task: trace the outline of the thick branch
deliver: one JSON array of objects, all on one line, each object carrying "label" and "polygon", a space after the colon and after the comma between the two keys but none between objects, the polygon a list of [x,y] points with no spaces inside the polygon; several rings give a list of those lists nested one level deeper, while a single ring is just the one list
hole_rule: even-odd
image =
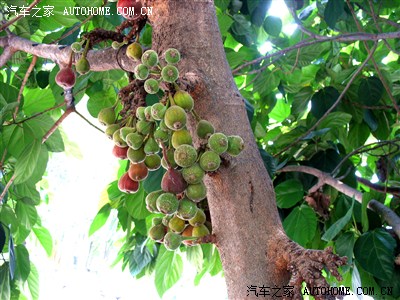
[{"label": "thick branch", "polygon": [[[15,51],[9,47],[5,47],[4,51],[3,52],[0,56],[0,67],[4,66],[12,57],[16,51]],[[0,40],[0,44],[1,46],[1,42]]]},{"label": "thick branch", "polygon": [[[67,65],[70,57],[70,47],[68,46],[52,45],[37,43],[31,41],[14,35],[0,38],[0,47],[7,49],[13,53],[19,51],[23,51],[39,57],[49,59],[61,65]],[[120,69],[122,68],[128,71],[134,71],[135,63],[125,55],[124,48],[120,51],[109,48],[106,49],[89,51],[87,58],[89,60],[90,66],[92,71],[105,71],[115,69]],[[0,67],[4,65],[11,56],[7,55],[7,59],[3,59],[4,52],[0,58]],[[116,58],[118,53],[118,62]],[[77,54],[76,58],[78,58]]]},{"label": "thick branch", "polygon": [[383,193],[387,193],[392,194],[396,196],[400,196],[400,187],[384,186],[377,184],[371,182],[363,178],[357,177],[357,181],[363,184],[376,191]]},{"label": "thick branch", "polygon": [[[346,195],[353,198],[362,204],[362,193],[359,191],[343,183],[339,180],[332,177],[329,174],[314,168],[306,166],[296,166],[292,165],[290,166],[286,166],[277,172],[299,172],[309,174],[314,176],[318,178],[318,183],[321,187],[324,183],[325,184],[329,185]],[[368,204],[368,208],[369,208],[382,216],[385,221],[392,227],[399,238],[400,238],[400,220],[399,216],[389,208],[375,200],[371,200]]]}]

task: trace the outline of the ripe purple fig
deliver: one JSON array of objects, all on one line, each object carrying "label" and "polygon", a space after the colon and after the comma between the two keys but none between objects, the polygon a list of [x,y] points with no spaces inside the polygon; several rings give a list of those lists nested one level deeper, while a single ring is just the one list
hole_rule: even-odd
[{"label": "ripe purple fig", "polygon": [[70,67],[67,67],[60,69],[55,78],[56,83],[61,87],[64,89],[68,89],[73,87],[75,84],[76,77],[74,72]]},{"label": "ripe purple fig", "polygon": [[184,192],[187,186],[187,184],[182,175],[180,171],[171,168],[167,170],[167,171],[164,175],[161,182],[161,187],[163,191],[168,192],[175,194],[178,194]]}]

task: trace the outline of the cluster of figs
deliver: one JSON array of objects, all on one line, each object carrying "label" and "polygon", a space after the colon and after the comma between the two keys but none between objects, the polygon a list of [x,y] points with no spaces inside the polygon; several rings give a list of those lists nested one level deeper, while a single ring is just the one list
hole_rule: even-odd
[{"label": "cluster of figs", "polygon": [[164,216],[153,218],[152,225],[148,234],[155,241],[164,243],[165,247],[170,250],[175,250],[183,243],[187,245],[192,245],[200,238],[210,234],[211,226],[208,221],[204,210],[207,192],[203,179],[206,174],[217,171],[221,164],[221,155],[225,153],[235,157],[243,150],[244,142],[240,136],[227,136],[221,132],[216,132],[214,126],[206,120],[197,117],[196,134],[202,143],[197,149],[193,145],[193,138],[186,126],[189,114],[197,115],[193,110],[195,101],[189,93],[179,88],[175,81],[179,79],[179,71],[176,65],[181,59],[180,52],[174,48],[167,49],[162,55],[163,61],[162,65],[156,51],[152,50],[143,51],[140,43],[134,42],[127,47],[126,55],[138,63],[134,71],[135,79],[144,81],[144,89],[149,95],[158,93],[162,82],[173,85],[173,92],[164,90],[166,97],[152,105],[138,107],[134,113],[120,120],[116,112],[116,105],[102,109],[98,115],[99,122],[106,126],[105,133],[114,142],[113,153],[117,158],[129,160],[129,169],[119,178],[118,186],[121,191],[127,193],[134,193],[138,191],[140,183],[148,177],[149,172],[163,167],[166,171],[161,182],[161,189],[148,194],[145,200],[147,209],[153,213],[160,213]]}]

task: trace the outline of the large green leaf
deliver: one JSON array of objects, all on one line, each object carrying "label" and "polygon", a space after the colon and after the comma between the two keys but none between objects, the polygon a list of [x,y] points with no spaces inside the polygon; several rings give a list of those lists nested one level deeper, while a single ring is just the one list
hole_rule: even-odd
[{"label": "large green leaf", "polygon": [[20,244],[15,247],[16,263],[16,274],[15,272],[16,277],[23,281],[26,281],[30,273],[31,269],[30,261],[29,256],[28,250],[26,249],[25,245]]},{"label": "large green leaf", "polygon": [[149,174],[147,178],[143,181],[142,180],[142,185],[145,191],[148,193],[158,190],[160,190],[161,186],[161,181],[163,176],[165,172],[165,169],[163,168],[159,168],[158,170],[149,172]]},{"label": "large green leaf", "polygon": [[132,276],[135,276],[139,274],[152,260],[152,256],[150,252],[146,246],[141,246],[139,245],[135,247],[135,249],[130,253],[129,262],[129,269]]},{"label": "large green leaf", "polygon": [[146,208],[144,188],[140,187],[140,188],[137,192],[133,194],[129,194],[124,197],[124,203],[129,215],[135,219],[140,219],[138,220],[145,219],[150,213]]},{"label": "large green leaf", "polygon": [[90,236],[99,229],[105,224],[110,214],[111,210],[111,205],[108,203],[101,208],[93,220],[90,226],[89,231],[89,236]]},{"label": "large green leaf", "polygon": [[41,226],[36,225],[32,229],[37,238],[49,257],[52,255],[53,246],[53,242],[52,237],[48,229],[45,228]]},{"label": "large green leaf", "polygon": [[377,105],[382,97],[384,91],[384,87],[381,81],[378,77],[373,76],[371,77],[363,78],[359,86],[358,93],[358,101],[363,104],[367,106],[370,106]]},{"label": "large green leaf", "polygon": [[44,111],[44,110],[54,106],[55,102],[54,97],[50,89],[39,89],[25,89],[24,94],[24,99],[25,99],[23,107],[25,114],[30,115]]},{"label": "large green leaf", "polygon": [[353,250],[356,239],[354,233],[350,232],[347,232],[340,235],[339,236],[335,242],[335,246],[336,252],[339,256],[343,257],[346,256],[347,258],[347,266],[344,266],[347,270],[350,266],[353,260]]},{"label": "large green leaf", "polygon": [[188,247],[186,251],[186,257],[189,262],[193,265],[195,266],[197,271],[200,271],[203,263],[203,253],[202,249],[200,245],[196,245],[194,246]]},{"label": "large green leaf", "polygon": [[304,191],[302,184],[298,180],[292,179],[287,180],[281,183],[277,186],[275,188],[277,202],[277,206],[280,208],[290,208],[303,199]]},{"label": "large green leaf", "polygon": [[27,280],[30,293],[31,293],[32,299],[33,300],[39,300],[39,292],[40,288],[39,283],[39,272],[36,267],[33,263],[31,263],[30,268],[30,272]]},{"label": "large green leaf", "polygon": [[38,219],[38,216],[37,211],[34,205],[27,204],[22,201],[18,201],[16,205],[15,212],[20,225],[20,226],[24,226],[27,230],[31,230],[33,226],[34,225],[35,225]]},{"label": "large green leaf", "polygon": [[328,2],[325,8],[324,13],[324,18],[326,22],[329,26],[330,28],[335,29],[336,22],[337,22],[339,18],[344,12],[344,1],[340,0],[328,0]]},{"label": "large green leaf", "polygon": [[370,130],[367,124],[363,122],[361,123],[354,123],[350,125],[350,129],[348,135],[348,142],[352,149],[356,149],[363,145],[367,140],[370,134]]},{"label": "large green leaf", "polygon": [[280,33],[282,29],[282,21],[279,17],[273,16],[267,16],[264,21],[263,26],[264,30],[270,35],[275,36],[279,36]]},{"label": "large green leaf", "polygon": [[333,87],[328,86],[320,90],[312,96],[311,102],[312,104],[311,109],[311,113],[318,119],[322,117],[328,109],[330,109],[338,98],[339,96],[339,92]]},{"label": "large green leaf", "polygon": [[183,262],[181,256],[177,252],[173,251],[169,251],[162,247],[157,258],[155,269],[155,283],[158,294],[162,297],[166,291],[170,288],[179,280],[182,275],[183,269]]},{"label": "large green leaf", "polygon": [[311,241],[315,234],[317,226],[317,218],[313,209],[303,204],[302,206],[294,208],[290,214],[286,217],[283,223],[283,226],[288,236],[293,240],[303,246],[306,246],[307,243]]},{"label": "large green leaf", "polygon": [[4,300],[9,300],[11,295],[10,288],[10,277],[9,264],[10,263],[6,262],[1,265],[0,266],[0,291],[1,299]]},{"label": "large green leaf", "polygon": [[329,227],[321,238],[322,240],[329,241],[333,240],[336,236],[344,227],[350,221],[352,214],[353,210],[354,200],[353,200],[351,208],[349,209],[345,215]]},{"label": "large green leaf", "polygon": [[22,153],[15,166],[15,179],[14,183],[16,184],[21,183],[29,179],[35,170],[38,162],[41,150],[41,141],[34,139],[30,144],[26,145]]},{"label": "large green leaf", "polygon": [[356,259],[365,270],[375,276],[383,280],[390,280],[394,270],[394,250],[396,246],[396,242],[390,234],[383,229],[378,229],[364,233],[356,242],[354,248],[354,254]]},{"label": "large green leaf", "polygon": [[317,128],[320,129],[325,128],[329,128],[333,129],[342,127],[347,125],[350,121],[352,119],[352,115],[349,114],[344,112],[331,112],[326,118],[321,121]]}]

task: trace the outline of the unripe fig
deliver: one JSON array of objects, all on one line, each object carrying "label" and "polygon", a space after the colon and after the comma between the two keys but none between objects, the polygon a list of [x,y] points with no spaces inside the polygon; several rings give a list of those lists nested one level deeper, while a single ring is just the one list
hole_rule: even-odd
[{"label": "unripe fig", "polygon": [[133,60],[136,61],[140,60],[142,56],[143,51],[141,46],[139,43],[135,42],[132,42],[126,49],[126,55]]},{"label": "unripe fig", "polygon": [[77,62],[75,66],[77,72],[81,75],[83,75],[89,72],[90,70],[90,66],[89,62],[86,57],[82,56]]},{"label": "unripe fig", "polygon": [[161,72],[162,79],[166,82],[171,83],[175,82],[179,77],[179,72],[177,68],[175,66],[171,65],[164,66]]},{"label": "unripe fig", "polygon": [[239,136],[234,135],[232,136],[228,136],[228,146],[227,153],[232,156],[236,156],[239,155],[244,148],[244,143],[243,139]]},{"label": "unripe fig", "polygon": [[156,241],[161,241],[164,237],[166,233],[166,227],[162,224],[158,224],[151,227],[148,234],[150,238]]},{"label": "unripe fig", "polygon": [[138,132],[142,134],[142,135],[146,135],[149,134],[152,126],[152,123],[144,120],[139,120],[136,124],[137,133]]},{"label": "unripe fig", "polygon": [[167,127],[172,130],[178,130],[182,128],[186,125],[187,120],[187,116],[186,113],[183,108],[175,105],[168,108],[165,113],[164,120]]},{"label": "unripe fig", "polygon": [[191,166],[186,168],[183,168],[182,171],[182,175],[185,180],[188,184],[196,184],[202,182],[203,178],[204,178],[205,172],[200,166],[198,163],[196,163]]},{"label": "unripe fig", "polygon": [[188,92],[181,90],[180,90],[175,93],[173,98],[176,105],[180,106],[181,107],[186,111],[190,111],[193,109],[194,105],[194,101],[190,94]]},{"label": "unripe fig", "polygon": [[[168,132],[171,130],[166,126],[164,118],[160,121],[159,126],[159,128],[164,131]],[[165,118],[165,113],[164,116]]]},{"label": "unripe fig", "polygon": [[147,106],[145,109],[145,120],[149,122],[153,122],[155,121],[153,117],[152,118],[151,110],[151,106]]},{"label": "unripe fig", "polygon": [[110,139],[114,138],[113,137],[114,132],[120,129],[120,125],[118,124],[111,124],[106,127],[105,132],[106,136]]},{"label": "unripe fig", "polygon": [[68,89],[72,88],[75,84],[76,78],[74,71],[69,67],[68,67],[60,69],[55,78],[55,80],[57,84],[58,85],[64,89]]},{"label": "unripe fig", "polygon": [[184,192],[187,186],[186,182],[179,171],[174,169],[168,169],[166,173],[163,176],[161,183],[161,187],[163,191],[175,194],[178,194]]},{"label": "unripe fig", "polygon": [[75,42],[71,44],[71,49],[74,53],[78,53],[82,52],[83,48],[82,49],[82,44],[78,42]]},{"label": "unripe fig", "polygon": [[128,146],[135,150],[137,150],[142,147],[144,139],[144,137],[142,134],[135,132],[134,133],[130,133],[126,136],[125,140]]},{"label": "unripe fig", "polygon": [[199,138],[205,139],[209,138],[209,136],[213,134],[215,130],[212,124],[206,120],[200,120],[197,125],[196,131]]},{"label": "unripe fig", "polygon": [[142,63],[151,68],[157,65],[159,61],[158,58],[158,54],[153,50],[148,50],[144,52],[141,58]]},{"label": "unripe fig", "polygon": [[151,155],[147,155],[144,161],[145,164],[149,170],[150,171],[158,170],[160,168],[161,164],[161,157],[157,154],[149,154]]},{"label": "unripe fig", "polygon": [[120,147],[126,147],[127,145],[127,144],[122,138],[120,134],[120,130],[118,130],[114,132],[113,136],[113,140],[116,145]]},{"label": "unripe fig", "polygon": [[131,163],[129,167],[128,172],[130,178],[135,181],[141,181],[147,178],[148,174],[148,170],[146,164],[145,166],[144,162],[140,162],[142,163]]},{"label": "unripe fig", "polygon": [[146,153],[144,152],[144,148],[142,147],[136,150],[133,149],[129,147],[127,154],[127,156],[131,163],[139,163],[144,161],[146,156]]},{"label": "unripe fig", "polygon": [[147,66],[143,64],[138,64],[134,69],[134,74],[137,79],[142,80],[146,80],[148,78],[149,74],[149,70]]},{"label": "unripe fig", "polygon": [[157,198],[162,194],[165,193],[161,190],[157,190],[150,193],[146,196],[145,201],[147,210],[152,213],[159,213],[159,212],[156,205]]},{"label": "unripe fig", "polygon": [[200,158],[199,163],[201,167],[204,171],[209,172],[215,171],[219,168],[221,161],[221,160],[218,154],[213,151],[207,151],[203,153]]},{"label": "unripe fig", "polygon": [[199,226],[205,223],[206,221],[206,216],[203,210],[199,208],[198,208],[194,217],[190,219],[189,220],[189,224],[193,226]]},{"label": "unripe fig", "polygon": [[168,250],[173,251],[177,249],[178,249],[181,244],[183,239],[181,235],[172,232],[169,232],[164,236],[164,240],[163,240],[165,248]]},{"label": "unripe fig", "polygon": [[168,227],[168,226],[170,219],[174,216],[172,215],[165,215],[162,219],[162,224],[167,227]]},{"label": "unripe fig", "polygon": [[188,145],[192,145],[192,137],[190,133],[187,129],[180,129],[182,130],[174,131],[171,138],[171,141],[172,145],[175,149],[177,148],[181,145],[187,144]]},{"label": "unripe fig", "polygon": [[184,167],[188,167],[192,165],[196,162],[197,158],[197,152],[195,148],[193,146],[184,144],[185,145],[181,145],[175,150],[174,157],[175,161],[178,165],[179,166]]},{"label": "unripe fig", "polygon": [[114,124],[116,120],[116,116],[115,111],[113,107],[108,107],[100,110],[97,117],[99,122],[103,125],[109,125]]},{"label": "unripe fig", "polygon": [[164,53],[164,57],[165,61],[169,64],[175,64],[179,62],[181,57],[180,58],[180,53],[177,49],[173,48],[168,48]]},{"label": "unripe fig", "polygon": [[125,18],[131,20],[136,18],[140,16],[142,7],[143,7],[142,2],[139,0],[118,0],[117,4],[117,8],[118,14],[122,15]]},{"label": "unripe fig", "polygon": [[136,111],[136,117],[140,120],[145,120],[145,107],[141,106],[137,108]]},{"label": "unripe fig", "polygon": [[169,221],[168,226],[171,230],[175,232],[180,233],[185,229],[185,221],[180,218],[177,216],[173,216]]},{"label": "unripe fig", "polygon": [[181,219],[186,220],[192,219],[195,215],[197,211],[197,207],[195,203],[192,201],[186,198],[185,198],[180,201],[180,202],[177,214]]},{"label": "unripe fig", "polygon": [[151,115],[153,118],[154,119],[159,121],[159,120],[163,119],[165,114],[166,108],[162,103],[156,103],[151,106]]},{"label": "unripe fig", "polygon": [[168,132],[164,131],[160,129],[158,129],[154,132],[153,136],[157,143],[163,143],[169,140],[169,136]]},{"label": "unripe fig", "polygon": [[207,190],[205,185],[202,180],[201,182],[200,182],[196,184],[191,184],[187,187],[185,192],[187,197],[191,200],[195,202],[199,202],[207,197]]},{"label": "unripe fig", "polygon": [[128,173],[126,173],[122,175],[118,182],[118,187],[120,191],[127,193],[135,193],[137,192],[139,188],[139,184],[138,182],[133,180],[129,177]]},{"label": "unripe fig", "polygon": [[111,47],[115,50],[119,50],[117,49],[121,48],[122,44],[117,41],[113,41],[111,45]]},{"label": "unripe fig", "polygon": [[129,127],[125,126],[120,129],[120,135],[122,139],[126,142],[126,139],[127,135],[131,133],[135,133],[136,132],[136,128],[134,127]]},{"label": "unripe fig", "polygon": [[198,238],[203,237],[210,234],[210,232],[208,228],[203,224],[202,225],[196,226],[195,225],[192,231],[192,236]]},{"label": "unripe fig", "polygon": [[164,193],[159,196],[156,201],[156,205],[158,210],[162,213],[166,215],[170,215],[174,214],[177,210],[179,206],[179,202],[175,195],[171,193]]},{"label": "unripe fig", "polygon": [[228,148],[228,139],[225,134],[219,132],[211,135],[208,140],[208,147],[212,150],[218,154],[221,154],[225,152]]},{"label": "unripe fig", "polygon": [[[171,168],[176,168],[177,166],[177,165],[174,159],[174,149],[171,148],[166,151],[168,161]],[[165,157],[163,157],[161,162],[164,169],[169,169],[169,167],[168,165]]]},{"label": "unripe fig", "polygon": [[126,159],[127,157],[127,155],[128,147],[120,147],[116,145],[115,144],[112,150],[112,154],[116,157],[120,159]]},{"label": "unripe fig", "polygon": [[149,137],[145,143],[144,150],[147,155],[152,154],[158,153],[160,149],[159,145],[158,144],[154,139],[153,137]]},{"label": "unripe fig", "polygon": [[156,217],[152,219],[152,226],[158,225],[162,224],[162,219],[164,219],[160,217]]},{"label": "unripe fig", "polygon": [[159,90],[159,82],[157,80],[153,78],[150,78],[145,81],[144,86],[145,91],[149,94],[156,94]]}]

